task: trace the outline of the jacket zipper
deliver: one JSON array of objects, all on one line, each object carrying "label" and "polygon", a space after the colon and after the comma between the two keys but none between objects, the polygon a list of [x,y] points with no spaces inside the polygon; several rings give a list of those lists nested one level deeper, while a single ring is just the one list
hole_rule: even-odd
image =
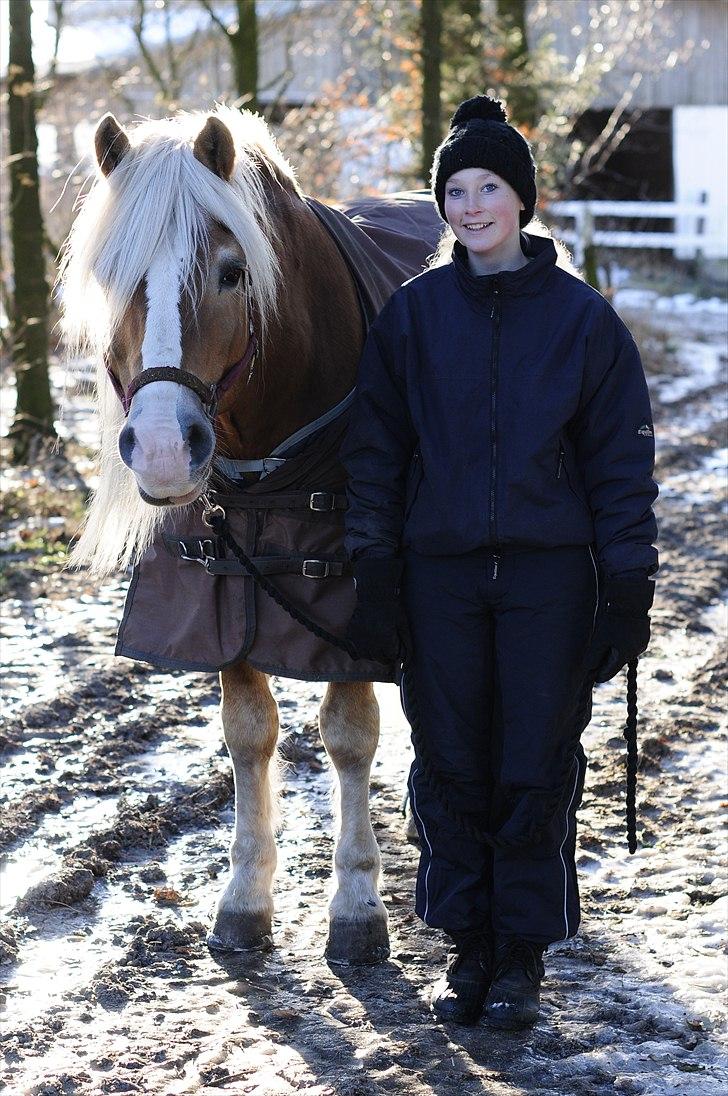
[{"label": "jacket zipper", "polygon": [[417,482],[413,489],[409,504],[406,508],[404,515],[404,523],[409,517],[417,498],[423,477],[423,471],[420,463],[421,459],[421,454],[419,448],[416,448],[413,454],[410,472],[413,478],[417,476]]},{"label": "jacket zipper", "polygon": [[568,489],[580,505],[588,510],[591,516],[591,511],[587,502],[579,496],[572,484],[568,468],[565,462],[565,450],[563,442],[559,441],[559,455],[556,478],[560,480],[562,471],[565,473],[565,477]]},{"label": "jacket zipper", "polygon": [[[492,543],[497,546],[497,535],[495,505],[496,489],[496,458],[497,454],[496,439],[496,392],[501,314],[499,294],[499,287],[496,281],[494,285],[491,319],[494,320],[491,345],[491,474],[490,495],[489,530]],[[497,563],[493,570],[497,572]]]}]

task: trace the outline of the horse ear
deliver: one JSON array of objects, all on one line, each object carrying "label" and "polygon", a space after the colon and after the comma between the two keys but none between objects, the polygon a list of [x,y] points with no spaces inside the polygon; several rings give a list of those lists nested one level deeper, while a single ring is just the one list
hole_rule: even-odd
[{"label": "horse ear", "polygon": [[107,113],[102,118],[96,128],[94,140],[97,160],[102,173],[107,176],[117,167],[130,148],[130,143],[126,133],[113,114]]},{"label": "horse ear", "polygon": [[215,174],[227,182],[231,178],[235,161],[235,148],[232,136],[226,125],[218,117],[210,116],[195,140],[193,151],[195,158]]}]

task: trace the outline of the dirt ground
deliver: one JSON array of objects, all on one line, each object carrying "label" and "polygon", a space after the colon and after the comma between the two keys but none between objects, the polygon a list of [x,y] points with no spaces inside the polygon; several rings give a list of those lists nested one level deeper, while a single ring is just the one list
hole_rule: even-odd
[{"label": "dirt ground", "polygon": [[383,856],[383,894],[390,916],[392,958],[370,970],[329,968],[324,960],[326,898],[333,845],[329,769],[315,730],[321,686],[273,678],[282,723],[283,791],[274,952],[226,957],[209,953],[204,938],[225,871],[232,819],[232,782],[217,715],[219,686],[212,676],[161,673],[111,656],[125,580],[93,584],[84,576],[34,567],[33,549],[6,552],[11,578],[4,619],[5,713],[0,735],[3,772],[0,823],[0,987],[5,1003],[1,1035],[6,1093],[39,1095],[141,1093],[162,1096],[190,1093],[446,1096],[644,1093],[723,1094],[728,1088],[724,1027],[725,844],[719,827],[725,802],[725,730],[720,693],[725,681],[725,536],[724,313],[642,307],[623,313],[641,342],[653,395],[659,454],[661,568],[650,652],[640,661],[640,851],[628,857],[623,825],[624,678],[596,688],[593,720],[584,737],[589,763],[578,850],[584,918],[578,937],[549,949],[542,1016],[534,1030],[520,1035],[436,1025],[426,1005],[430,986],[443,962],[447,942],[415,919],[411,903],[418,850],[407,842],[400,807],[410,750],[396,688],[378,685],[384,730],[372,780],[371,809]]}]

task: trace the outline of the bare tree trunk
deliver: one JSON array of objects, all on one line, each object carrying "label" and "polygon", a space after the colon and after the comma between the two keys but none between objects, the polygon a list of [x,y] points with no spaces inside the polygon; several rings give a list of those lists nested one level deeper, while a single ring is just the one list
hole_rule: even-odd
[{"label": "bare tree trunk", "polygon": [[421,0],[420,23],[422,58],[422,144],[421,177],[428,186],[434,153],[442,138],[441,96],[442,68],[442,7],[441,0]]},{"label": "bare tree trunk", "polygon": [[12,431],[14,460],[19,463],[26,461],[39,437],[55,436],[54,415],[48,372],[48,299],[44,255],[44,231],[39,194],[35,105],[35,74],[32,56],[30,0],[14,0],[9,6],[10,37],[9,41],[8,102],[11,192],[10,222],[15,285],[12,305],[13,357],[17,386],[17,403]]},{"label": "bare tree trunk", "polygon": [[237,33],[230,38],[232,50],[238,96],[245,108],[254,111],[258,110],[257,92],[258,88],[258,36],[256,0],[237,0]]},{"label": "bare tree trunk", "polygon": [[526,0],[497,0],[496,8],[498,20],[505,34],[505,48],[504,64],[513,68],[518,78],[509,83],[508,99],[509,119],[512,124],[534,128],[539,120],[539,113],[537,91],[531,79],[529,70],[530,66],[526,19]]},{"label": "bare tree trunk", "polygon": [[443,105],[452,111],[466,97],[484,92],[489,83],[489,63],[484,22],[482,16],[480,0],[442,0],[443,22],[442,47],[443,60],[442,69],[442,91]]},{"label": "bare tree trunk", "polygon": [[237,18],[235,24],[227,25],[216,12],[211,0],[199,0],[200,4],[208,13],[212,22],[226,36],[232,55],[232,59],[238,97],[236,105],[254,111],[259,110],[258,97],[258,33],[256,0],[235,0]]}]

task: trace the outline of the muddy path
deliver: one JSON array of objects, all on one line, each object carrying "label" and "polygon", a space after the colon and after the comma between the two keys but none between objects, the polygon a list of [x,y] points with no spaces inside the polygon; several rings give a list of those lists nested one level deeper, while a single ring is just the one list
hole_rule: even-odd
[{"label": "muddy path", "polygon": [[659,450],[661,572],[651,648],[640,664],[640,851],[627,856],[622,822],[624,679],[598,687],[585,745],[590,766],[581,818],[579,860],[584,917],[579,936],[549,950],[542,1019],[531,1033],[507,1035],[433,1024],[426,1002],[430,986],[444,959],[447,942],[415,920],[412,899],[417,852],[406,840],[400,804],[409,757],[407,731],[394,686],[378,686],[383,735],[372,778],[371,809],[384,863],[383,894],[390,916],[393,958],[375,969],[341,970],[325,964],[326,897],[333,846],[330,772],[315,729],[322,686],[273,678],[281,715],[282,809],[274,951],[266,955],[213,957],[203,944],[216,894],[222,886],[232,822],[232,784],[217,712],[219,688],[213,677],[161,673],[111,656],[125,585],[120,579],[96,588],[81,575],[57,574],[39,590],[7,599],[4,618],[5,713],[0,731],[2,778],[0,825],[0,976],[4,1091],[49,1096],[65,1094],[308,1093],[329,1096],[566,1093],[722,1094],[728,1088],[721,993],[725,985],[726,864],[720,816],[725,804],[725,732],[720,691],[725,682],[725,314],[653,317],[645,309],[624,315],[639,331],[654,399]]}]

